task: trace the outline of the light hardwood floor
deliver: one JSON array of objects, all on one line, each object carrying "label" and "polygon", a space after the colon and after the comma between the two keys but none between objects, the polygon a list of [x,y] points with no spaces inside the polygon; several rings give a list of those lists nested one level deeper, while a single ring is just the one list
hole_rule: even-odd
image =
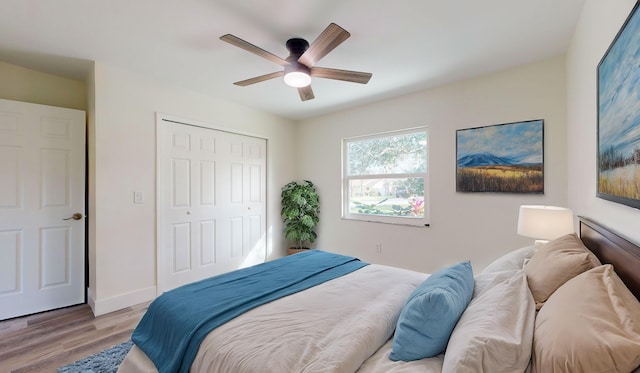
[{"label": "light hardwood floor", "polygon": [[80,305],[4,321],[0,321],[0,373],[27,372],[55,372],[58,367],[65,365],[122,342],[129,340],[134,329],[149,305],[149,302],[97,317],[94,317],[88,305]]}]

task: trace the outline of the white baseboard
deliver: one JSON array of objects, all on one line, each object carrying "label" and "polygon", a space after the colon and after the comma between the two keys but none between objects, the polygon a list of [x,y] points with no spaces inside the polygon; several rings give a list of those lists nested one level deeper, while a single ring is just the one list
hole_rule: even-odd
[{"label": "white baseboard", "polygon": [[132,292],[97,300],[94,299],[90,288],[87,288],[87,302],[96,317],[105,314],[151,300],[156,298],[156,287],[152,286]]}]

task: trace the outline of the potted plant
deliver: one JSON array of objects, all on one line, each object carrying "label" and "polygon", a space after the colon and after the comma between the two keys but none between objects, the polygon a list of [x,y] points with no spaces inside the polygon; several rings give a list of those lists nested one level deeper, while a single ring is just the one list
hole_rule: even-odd
[{"label": "potted plant", "polygon": [[282,188],[281,195],[281,202],[282,206],[281,213],[284,225],[284,232],[285,238],[293,242],[295,245],[289,248],[288,255],[310,249],[303,246],[305,242],[313,243],[317,237],[317,233],[313,230],[319,221],[319,196],[312,182],[305,180],[302,184],[295,181],[288,183]]}]

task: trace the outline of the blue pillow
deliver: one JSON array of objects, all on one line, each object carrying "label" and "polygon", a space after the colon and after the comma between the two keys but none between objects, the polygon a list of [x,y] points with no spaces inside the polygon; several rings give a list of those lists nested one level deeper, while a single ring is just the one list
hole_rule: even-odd
[{"label": "blue pillow", "polygon": [[409,361],[435,356],[444,351],[455,325],[472,298],[474,287],[474,278],[471,263],[466,261],[441,270],[433,274],[414,290],[401,311],[397,325],[389,358],[394,361],[402,360]]}]

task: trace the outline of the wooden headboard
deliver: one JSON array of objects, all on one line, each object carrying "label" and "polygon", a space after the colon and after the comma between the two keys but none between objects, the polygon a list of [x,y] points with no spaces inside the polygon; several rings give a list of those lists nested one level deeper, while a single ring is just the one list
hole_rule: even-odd
[{"label": "wooden headboard", "polygon": [[610,229],[588,218],[583,217],[579,217],[580,223],[580,237],[586,247],[594,253],[600,260],[604,264],[612,264],[615,271],[637,298],[640,300],[640,246],[626,239]]}]

